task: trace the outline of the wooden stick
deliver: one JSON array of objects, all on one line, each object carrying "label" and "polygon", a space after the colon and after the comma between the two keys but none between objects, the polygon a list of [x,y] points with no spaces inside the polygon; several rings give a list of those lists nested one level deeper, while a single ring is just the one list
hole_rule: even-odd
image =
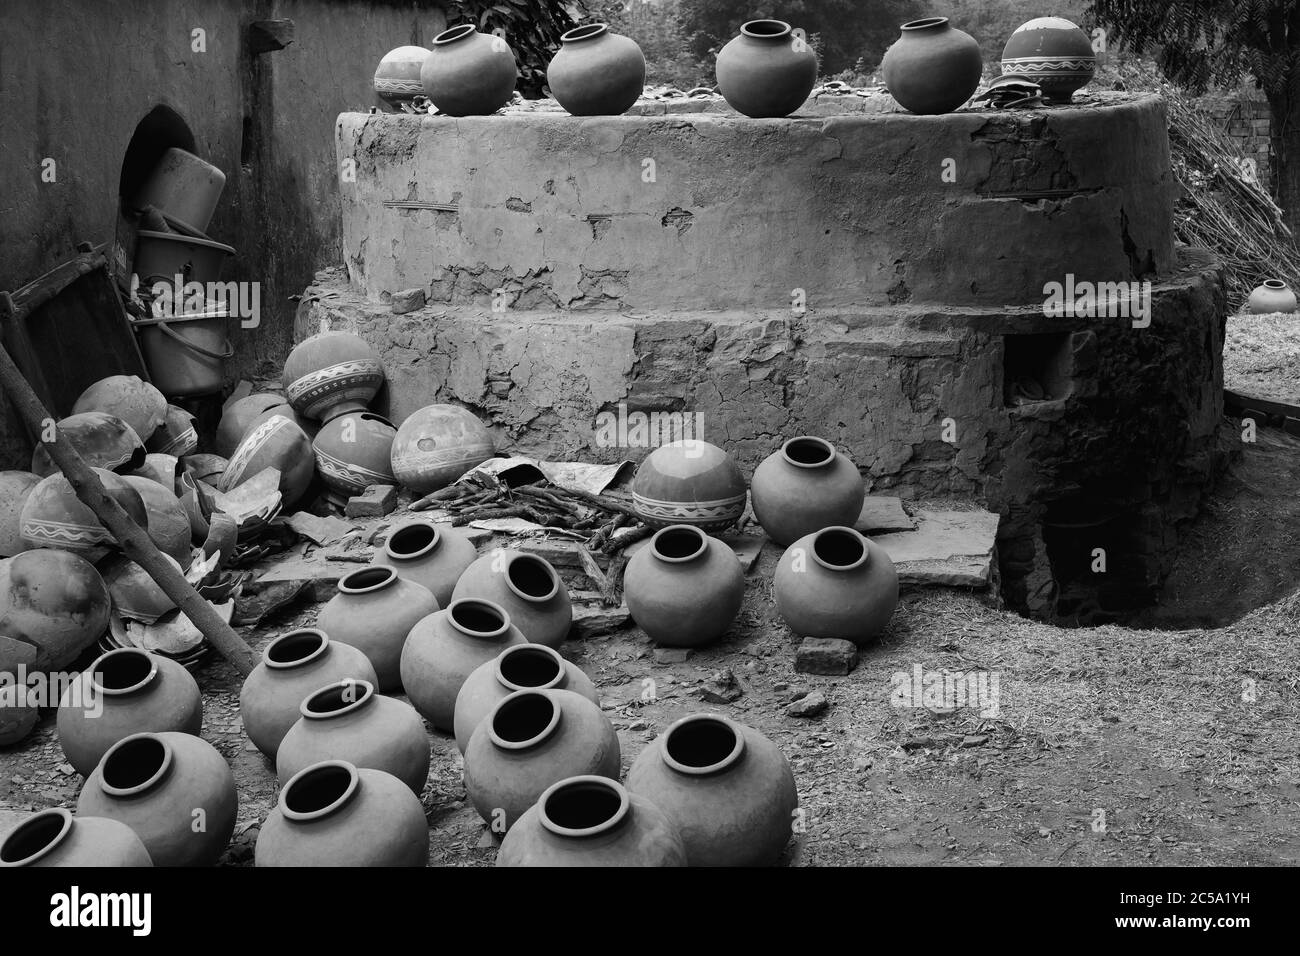
[{"label": "wooden stick", "polygon": [[594,494],[576,489],[564,489],[564,493],[603,510],[624,514],[639,521],[640,517],[636,513],[631,506],[616,501],[606,496]]}]

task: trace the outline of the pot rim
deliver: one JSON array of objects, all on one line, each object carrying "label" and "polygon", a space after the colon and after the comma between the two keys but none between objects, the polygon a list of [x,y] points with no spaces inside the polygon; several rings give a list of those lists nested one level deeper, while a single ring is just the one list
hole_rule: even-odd
[{"label": "pot rim", "polygon": [[[740,29],[741,35],[760,40],[780,40],[789,36],[794,28],[788,22],[773,18],[759,18],[743,23]],[[773,25],[777,27],[776,31],[764,32],[754,32],[759,25]]]},{"label": "pot rim", "polygon": [[[99,693],[115,697],[133,694],[150,684],[158,676],[158,658],[141,648],[126,647],[117,648],[100,655],[90,666],[88,670],[90,684]],[[120,688],[110,688],[103,686],[97,675],[101,672],[96,670],[106,658],[116,657],[143,657],[149,661],[150,668],[147,674],[134,684]]]},{"label": "pot rim", "polygon": [[[781,450],[782,457],[789,464],[795,467],[806,469],[815,469],[828,467],[834,463],[837,453],[834,445],[827,440],[818,436],[805,435],[794,437],[783,443]],[[825,451],[825,459],[817,462],[808,462],[795,460],[790,454],[791,447],[798,444],[815,446]]]},{"label": "pot rim", "polygon": [[[98,768],[101,772],[100,787],[106,794],[116,797],[129,797],[141,794],[151,789],[168,774],[174,761],[173,747],[159,734],[151,732],[142,732],[127,736],[113,744],[104,754]],[[104,772],[112,758],[126,747],[144,739],[154,740],[161,746],[163,755],[158,768],[145,780],[131,787],[119,787],[109,784]]]},{"label": "pot rim", "polygon": [[[367,680],[354,678],[344,678],[327,684],[306,696],[300,704],[299,711],[303,718],[311,720],[326,720],[341,717],[354,712],[368,703],[377,696],[374,684]],[[342,688],[359,687],[360,691],[356,699],[337,708],[327,711],[315,709],[311,706],[319,697]]]},{"label": "pot rim", "polygon": [[[372,565],[350,572],[339,580],[337,587],[340,593],[354,595],[369,594],[377,592],[391,586],[396,583],[399,577],[397,571],[390,567]],[[364,584],[349,583],[368,575],[372,578],[374,583]]]},{"label": "pot rim", "polygon": [[[396,561],[412,561],[426,556],[438,548],[442,539],[442,533],[435,523],[417,519],[405,522],[394,529],[384,544],[384,553],[390,558]],[[430,539],[421,547],[413,551],[397,552],[393,550],[393,542],[399,535],[403,535],[410,531],[419,532],[427,528],[431,533]]]},{"label": "pot rim", "polygon": [[[29,866],[52,852],[66,840],[72,829],[74,822],[74,815],[67,809],[60,806],[39,811],[26,819],[10,832],[0,844],[0,868],[20,867]],[[4,850],[24,833],[37,826],[47,819],[56,816],[62,820],[59,830],[42,847],[24,857],[16,859],[4,859]]]},{"label": "pot rim", "polygon": [[[832,571],[851,571],[863,566],[868,562],[870,556],[868,546],[869,539],[855,529],[845,526],[831,526],[817,531],[814,535],[809,549],[813,558],[819,565]],[[817,552],[817,545],[825,535],[832,534],[846,533],[857,539],[862,544],[862,555],[856,560],[848,564],[833,564],[823,559]]]},{"label": "pot rim", "polygon": [[[498,682],[504,687],[509,688],[512,692],[528,690],[562,689],[562,685],[566,682],[567,674],[563,657],[555,650],[549,646],[530,642],[511,646],[502,651],[495,660],[493,671]],[[502,672],[502,665],[509,655],[522,654],[539,654],[554,661],[557,669],[556,677],[544,684],[538,685],[521,685],[507,679]]]},{"label": "pot rim", "polygon": [[[358,769],[353,763],[339,759],[329,759],[312,764],[295,773],[281,790],[278,806],[283,816],[289,820],[302,823],[320,820],[335,813],[353,799],[360,787],[361,781]],[[289,795],[306,776],[332,769],[344,769],[349,775],[348,784],[337,798],[327,805],[312,811],[299,811],[291,809],[288,804]]]},{"label": "pot rim", "polygon": [[942,27],[949,23],[949,18],[936,16],[932,16],[910,21],[904,24],[900,28],[901,31],[917,31]]},{"label": "pot rim", "polygon": [[[695,713],[682,718],[673,723],[664,733],[660,747],[661,757],[670,768],[678,772],[693,776],[701,776],[721,772],[735,765],[743,756],[745,748],[744,736],[735,723],[723,715],[714,713]],[[725,726],[735,736],[735,745],[729,754],[713,764],[704,766],[690,766],[683,764],[671,755],[668,748],[669,738],[685,726],[706,721]]]},{"label": "pot rim", "polygon": [[[706,554],[709,546],[709,536],[699,526],[683,524],[665,526],[652,536],[650,544],[651,552],[656,559],[671,564],[678,564],[692,562]],[[671,556],[663,554],[659,549],[660,538],[668,533],[677,534],[683,534],[688,533],[697,538],[698,546],[695,551],[683,556]]]},{"label": "pot rim", "polygon": [[[329,649],[330,639],[324,630],[313,627],[295,628],[272,640],[263,651],[262,659],[267,667],[274,670],[286,670],[304,666],[321,658]],[[273,650],[290,639],[303,637],[314,636],[319,638],[318,646],[303,656],[289,661],[272,659]]]},{"label": "pot rim", "polygon": [[562,43],[577,43],[596,39],[609,33],[610,25],[602,22],[588,24],[574,28],[562,34],[560,39]]},{"label": "pot rim", "polygon": [[466,23],[450,27],[435,36],[432,42],[431,46],[443,46],[460,41],[477,33],[476,29],[473,24]]},{"label": "pot rim", "polygon": [[[446,610],[448,620],[452,627],[464,635],[480,639],[494,639],[506,635],[512,625],[508,612],[498,604],[485,598],[464,597],[452,600]],[[457,618],[455,612],[459,607],[474,605],[490,613],[499,615],[502,621],[500,627],[489,631],[481,631],[463,625]]]},{"label": "pot rim", "polygon": [[[552,565],[540,556],[524,552],[514,552],[508,556],[504,572],[506,585],[513,594],[522,600],[535,604],[543,604],[552,600],[558,595],[561,584],[560,578]],[[525,592],[516,585],[512,577],[512,572],[516,562],[525,561],[536,564],[543,568],[551,583],[551,589],[543,595],[536,595]]]},{"label": "pot rim", "polygon": [[[562,709],[548,691],[527,689],[513,692],[498,702],[486,719],[488,736],[493,745],[500,749],[511,751],[518,751],[530,749],[541,744],[551,737],[560,723]],[[512,707],[519,701],[528,697],[540,697],[546,700],[551,708],[551,715],[545,727],[532,737],[519,741],[506,740],[497,733],[495,722],[501,711],[508,706]]]},{"label": "pot rim", "polygon": [[[570,838],[583,838],[601,835],[619,827],[628,817],[632,809],[630,795],[626,788],[616,780],[594,774],[584,774],[567,778],[551,785],[542,793],[537,802],[540,823],[548,831],[558,836]],[[548,802],[558,793],[569,788],[602,789],[614,792],[619,798],[619,806],[609,818],[595,825],[583,828],[572,828],[561,826],[552,820],[547,811]]]},{"label": "pot rim", "polygon": [[1272,290],[1283,290],[1288,288],[1287,283],[1282,280],[1276,279],[1268,279],[1263,282],[1264,286]]}]

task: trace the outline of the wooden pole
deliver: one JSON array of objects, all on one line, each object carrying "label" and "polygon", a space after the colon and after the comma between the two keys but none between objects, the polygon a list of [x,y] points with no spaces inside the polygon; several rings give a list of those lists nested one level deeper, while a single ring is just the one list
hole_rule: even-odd
[{"label": "wooden pole", "polygon": [[[175,566],[166,560],[147,534],[106,491],[101,481],[61,432],[55,429],[54,442],[44,443],[50,456],[70,483],[79,500],[92,510],[104,527],[111,532],[128,557],[138,563],[199,630],[213,647],[243,675],[248,676],[257,661],[252,650],[189,583]],[[0,383],[33,435],[41,435],[52,418],[4,347],[0,345]]]}]

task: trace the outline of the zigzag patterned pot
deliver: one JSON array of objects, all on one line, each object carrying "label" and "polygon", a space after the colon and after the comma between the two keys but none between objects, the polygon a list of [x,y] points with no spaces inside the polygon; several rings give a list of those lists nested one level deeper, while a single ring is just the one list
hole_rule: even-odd
[{"label": "zigzag patterned pot", "polygon": [[1071,101],[1073,93],[1090,82],[1095,73],[1096,59],[1089,37],[1074,22],[1058,17],[1041,17],[1026,22],[1013,33],[1004,50],[1001,63],[1003,75],[1012,75],[1037,83],[1048,102],[1067,103]]},{"label": "zigzag patterned pot", "polygon": [[198,447],[198,437],[194,422],[194,416],[185,410],[174,405],[169,405],[163,423],[150,438],[145,447],[148,452],[166,454],[179,458],[193,453]]},{"label": "zigzag patterned pot", "polygon": [[[124,474],[140,467],[145,463],[146,449],[133,429],[122,419],[104,412],[84,412],[64,418],[57,423],[57,431],[71,443],[88,465]],[[31,471],[42,478],[60,472],[42,442],[38,442],[33,453]]]},{"label": "zigzag patterned pot", "polygon": [[398,431],[389,421],[374,413],[364,412],[357,414],[345,414],[330,419],[321,429],[312,443],[317,469],[332,498],[338,502],[362,494],[370,485],[393,485],[397,483],[391,468],[391,448]]},{"label": "zigzag patterned pot", "polygon": [[364,411],[384,382],[383,369],[376,352],[359,336],[344,332],[324,332],[306,339],[293,349],[285,363],[283,381],[287,397],[295,409],[308,417],[326,421],[340,414]]},{"label": "zigzag patterned pot", "polygon": [[[110,532],[100,524],[93,511],[78,499],[67,479],[61,473],[47,476],[32,491],[22,512],[21,531],[25,543],[32,548],[52,548],[76,552],[93,561],[102,557],[117,544]],[[100,468],[93,468],[107,492],[141,528],[148,528],[147,511],[139,493],[120,476]]]},{"label": "zigzag patterned pot", "polygon": [[746,502],[746,482],[734,462],[720,447],[694,439],[672,442],[653,451],[639,466],[633,484],[633,506],[638,515],[650,526],[660,528],[675,524],[689,524],[710,532],[721,531],[733,525],[742,515]]},{"label": "zigzag patterned pot", "polygon": [[409,103],[415,96],[423,96],[425,92],[420,77],[421,66],[431,53],[427,48],[408,45],[396,48],[385,54],[378,65],[373,78],[373,86],[379,99],[389,111],[398,111],[402,103]]}]

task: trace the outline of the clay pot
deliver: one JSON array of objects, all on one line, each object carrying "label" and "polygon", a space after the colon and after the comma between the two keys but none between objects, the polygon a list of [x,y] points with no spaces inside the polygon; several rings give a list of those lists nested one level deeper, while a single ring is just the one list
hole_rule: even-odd
[{"label": "clay pot", "polygon": [[60,744],[69,763],[84,776],[88,777],[112,746],[127,737],[146,732],[171,732],[199,736],[202,722],[202,699],[197,683],[185,667],[175,661],[134,648],[121,648],[104,653],[68,685],[58,707],[57,724]]},{"label": "clay pot", "polygon": [[495,832],[512,827],[552,784],[578,775],[594,775],[618,780],[622,760],[617,734],[596,703],[567,690],[525,691],[516,692],[502,699],[474,731],[464,753],[464,781],[470,801]]},{"label": "clay pot", "polygon": [[430,55],[421,66],[420,77],[424,91],[440,112],[454,116],[489,115],[506,105],[511,99],[516,83],[518,67],[512,50],[501,37],[479,34],[471,24],[462,24],[443,31],[434,38]]},{"label": "clay pot", "polygon": [[977,89],[983,70],[982,56],[978,43],[968,34],[951,26],[947,18],[931,17],[906,23],[901,28],[901,36],[886,52],[881,67],[888,91],[903,108],[917,114],[941,114],[953,111],[967,102]]},{"label": "clay pot", "polygon": [[263,651],[262,660],[244,681],[240,694],[240,712],[244,730],[255,746],[264,754],[274,759],[281,740],[301,716],[301,704],[308,696],[326,685],[350,679],[374,684],[377,680],[373,667],[363,652],[350,645],[330,640],[324,631],[314,628],[304,628],[291,631],[271,641]]},{"label": "clay pot", "polygon": [[0,476],[0,558],[9,557],[24,551],[29,547],[22,538],[21,529],[21,517],[23,509],[31,493],[40,481],[40,477],[32,473],[20,471],[1,471]]},{"label": "clay pot", "polygon": [[1292,313],[1297,312],[1297,297],[1284,281],[1269,278],[1253,290],[1248,299],[1248,309],[1251,314]]},{"label": "clay pot", "polygon": [[139,493],[147,513],[147,530],[150,538],[164,554],[173,558],[183,570],[190,566],[192,555],[191,532],[190,520],[178,497],[172,491],[155,481],[146,477],[127,475],[123,479]]},{"label": "clay pot", "polygon": [[331,640],[356,647],[365,654],[374,668],[380,691],[401,690],[402,680],[399,665],[408,633],[423,619],[439,610],[438,602],[426,588],[401,578],[392,568],[369,567],[350,572],[339,581],[337,594],[325,605],[317,619],[317,627],[325,632]]},{"label": "clay pot", "polygon": [[457,695],[454,708],[453,726],[458,748],[463,754],[473,732],[494,708],[498,702],[516,691],[560,689],[572,691],[599,705],[599,694],[591,680],[577,666],[561,657],[555,649],[539,644],[526,643],[507,647],[493,660],[480,665],[468,676]]},{"label": "clay pot", "polygon": [[[99,566],[105,584],[111,596],[113,608],[121,617],[150,624],[177,607],[175,603],[140,565],[121,555],[110,555]],[[183,571],[179,563],[165,553],[164,556],[179,571]]]},{"label": "clay pot", "polygon": [[487,600],[501,607],[528,641],[554,647],[560,646],[568,635],[572,622],[572,607],[567,587],[552,566],[540,556],[507,549],[495,549],[490,553],[478,558],[462,574],[453,591],[452,599],[473,598]]},{"label": "clay pot", "polygon": [[734,110],[754,118],[775,118],[788,116],[804,105],[816,81],[819,66],[816,54],[804,39],[794,35],[790,24],[779,20],[759,19],[742,24],[740,34],[728,42],[717,54],[716,71],[719,91]]},{"label": "clay pot", "polygon": [[399,482],[419,495],[442,488],[458,479],[467,471],[491,457],[495,451],[491,434],[473,414],[457,406],[447,405],[429,405],[415,412],[402,423],[393,442],[391,457],[392,470]]},{"label": "clay pot", "polygon": [[430,741],[423,723],[414,708],[399,700],[377,694],[371,682],[347,678],[319,688],[300,702],[300,717],[285,734],[276,752],[277,775],[282,786],[303,769],[324,760],[343,759],[360,767],[384,771],[398,778],[418,797],[424,788],[431,762]]},{"label": "clay pot", "polygon": [[292,419],[302,428],[303,424],[285,398],[272,393],[255,393],[233,403],[223,411],[214,440],[214,447],[219,456],[230,458],[248,431],[269,412],[278,411]]},{"label": "clay pot", "polygon": [[511,645],[528,643],[522,633],[512,625],[505,611],[491,602],[478,599],[459,599],[452,602],[449,607],[422,619],[411,629],[401,653],[401,681],[414,707],[437,729],[450,733],[454,728],[454,710],[458,694],[468,677],[480,666],[495,659],[502,650]]},{"label": "clay pot", "polygon": [[891,559],[880,546],[851,528],[832,527],[808,535],[795,542],[783,555],[774,576],[774,591],[778,609],[785,622],[795,634],[804,637],[839,638],[863,645],[878,637],[890,620],[898,601],[898,578]]},{"label": "clay pot", "polygon": [[746,483],[737,466],[721,448],[703,441],[690,439],[673,442],[656,449],[639,464],[633,483],[633,503],[635,512],[650,526],[660,528],[676,524],[693,524],[707,532],[722,531],[734,524],[742,515],[746,502]]},{"label": "clay pot", "polygon": [[144,844],[129,826],[116,820],[90,816],[76,817],[66,808],[51,808],[36,813],[26,818],[0,842],[0,868],[13,867],[149,867],[153,865]]},{"label": "clay pot", "polygon": [[763,461],[755,471],[750,483],[751,504],[756,517],[770,538],[782,545],[787,545],[805,535],[830,526],[855,526],[860,515],[865,495],[865,487],[861,475],[851,461],[822,438],[803,436],[787,440],[779,451]]},{"label": "clay pot", "polygon": [[145,445],[148,452],[169,455],[177,459],[198,450],[198,436],[194,424],[194,415],[177,406],[168,404],[162,426],[158,427]]},{"label": "clay pot", "polygon": [[685,847],[689,866],[767,866],[776,863],[792,834],[798,802],[795,781],[788,761],[774,743],[757,731],[719,715],[694,714],[678,720],[638,755],[627,776],[628,791],[649,800],[675,825]]},{"label": "clay pot", "polygon": [[365,341],[355,334],[344,332],[323,332],[305,339],[292,350],[285,364],[282,379],[287,397],[295,410],[310,418],[325,421],[340,414],[364,411],[384,382],[384,373],[377,354]]},{"label": "clay pot", "polygon": [[349,498],[361,494],[371,485],[397,485],[391,466],[391,449],[397,430],[390,422],[375,413],[363,412],[334,417],[322,426],[312,443],[317,469],[333,500],[341,504]]},{"label": "clay pot", "polygon": [[300,770],[282,789],[278,802],[260,827],[255,850],[255,867],[426,867],[429,850],[429,827],[420,801],[399,779],[383,771],[357,767],[344,760],[326,760]]},{"label": "clay pot", "polygon": [[[93,511],[79,500],[66,478],[61,473],[45,477],[32,491],[22,512],[21,527],[24,541],[30,548],[51,548],[75,552],[94,561],[118,546],[116,540],[99,522]],[[94,468],[95,472],[106,490],[141,528],[148,528],[148,518],[146,509],[138,491],[121,477],[104,469]]]},{"label": "clay pot", "polygon": [[1004,49],[1001,62],[1002,74],[1030,81],[1038,85],[1047,101],[1053,103],[1069,103],[1073,93],[1091,81],[1095,73],[1096,60],[1090,37],[1074,23],[1064,18],[1049,16],[1030,20],[1014,30]]},{"label": "clay pot", "polygon": [[207,230],[224,187],[226,176],[219,168],[187,151],[174,147],[167,150],[146,181],[132,198],[132,204],[137,210],[152,206],[197,232],[201,233]]},{"label": "clay pot", "polygon": [[[130,425],[120,418],[104,412],[86,412],[67,417],[57,423],[57,430],[77,451],[88,465],[122,473],[130,472],[144,464],[146,453],[145,447]],[[32,472],[42,478],[60,472],[41,441],[37,443],[32,458]]]},{"label": "clay pot", "polygon": [[411,102],[415,97],[424,95],[424,89],[420,79],[420,69],[431,52],[425,47],[407,45],[396,48],[384,55],[377,67],[373,79],[373,86],[380,101],[389,112],[399,112],[402,104]]},{"label": "clay pot", "polygon": [[115,743],[89,777],[78,798],[77,815],[103,816],[125,823],[139,836],[155,866],[211,866],[219,860],[233,833],[237,812],[237,795],[234,775],[221,754],[206,741],[186,733],[138,733]]},{"label": "clay pot", "polygon": [[289,419],[281,415],[273,414],[264,418],[246,435],[230,459],[220,481],[220,491],[229,492],[246,480],[254,477],[266,468],[276,468],[280,473],[279,488],[283,503],[287,507],[297,502],[307,490],[315,471],[315,461],[310,442],[305,432]]},{"label": "clay pot", "polygon": [[167,402],[159,390],[135,376],[116,375],[101,379],[86,389],[75,402],[70,413],[74,415],[89,412],[103,412],[124,420],[136,434],[141,442],[147,442],[166,417]]},{"label": "clay pot", "polygon": [[621,115],[633,105],[644,91],[646,70],[645,58],[638,44],[628,37],[611,33],[608,23],[587,24],[568,31],[561,36],[561,47],[546,70],[547,83],[553,96],[566,111],[575,116]]},{"label": "clay pot", "polygon": [[33,670],[59,670],[68,666],[106,631],[109,622],[110,594],[100,574],[88,560],[74,553],[43,548],[23,552],[0,563],[0,636],[35,649],[31,661],[23,661]]},{"label": "clay pot", "polygon": [[692,525],[674,525],[656,532],[648,545],[639,549],[628,562],[625,572],[625,599],[633,620],[656,643],[663,646],[696,647],[714,642],[724,635],[741,609],[745,587],[744,574],[733,550]]},{"label": "clay pot", "polygon": [[182,472],[178,459],[171,455],[160,453],[151,453],[146,456],[144,464],[130,473],[134,476],[144,478],[157,484],[169,492],[175,493],[178,483],[178,477]]},{"label": "clay pot", "polygon": [[181,463],[185,473],[194,479],[214,486],[218,484],[228,465],[228,460],[220,456],[202,453],[186,456]]},{"label": "clay pot", "polygon": [[463,573],[478,557],[477,548],[463,533],[449,525],[440,526],[417,518],[400,523],[392,529],[383,547],[376,554],[373,565],[393,567],[401,577],[425,587],[435,596],[441,608],[451,603],[453,589]]}]

